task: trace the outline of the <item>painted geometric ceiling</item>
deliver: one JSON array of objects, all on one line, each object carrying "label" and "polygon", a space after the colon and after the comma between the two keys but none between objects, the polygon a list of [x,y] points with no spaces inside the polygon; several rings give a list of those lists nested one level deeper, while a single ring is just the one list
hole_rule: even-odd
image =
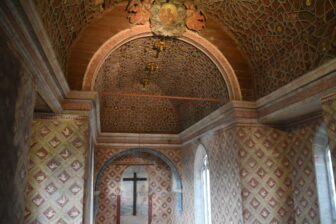
[{"label": "painted geometric ceiling", "polygon": [[214,17],[222,24],[228,27],[246,54],[255,72],[257,97],[264,96],[329,60],[336,57],[336,0],[227,0],[217,1],[211,0],[204,5],[206,14]]},{"label": "painted geometric ceiling", "polygon": [[[239,65],[236,71],[239,83],[248,94],[242,93],[244,100],[253,100],[266,95],[324,63],[336,57],[336,0],[209,0],[199,2],[202,10],[207,17],[208,24],[211,28],[200,31],[200,35],[216,45],[223,55],[229,57]],[[228,101],[227,88],[219,72],[209,58],[195,48],[181,41],[169,40],[169,49],[156,58],[153,51],[144,50],[144,46],[153,46],[156,38],[142,38],[127,43],[109,55],[100,69],[94,88],[101,94],[101,122],[103,131],[114,132],[169,133],[178,133],[196,122]],[[110,0],[49,0],[43,1],[35,0],[37,8],[63,70],[72,88],[72,79],[77,83],[75,89],[80,89],[82,78],[75,77],[73,68],[77,69],[77,65],[68,66],[72,63],[71,53],[79,49],[83,54],[76,55],[75,59],[82,60],[78,65],[82,66],[81,74],[85,70],[94,48],[90,45],[94,40],[85,40],[82,45],[76,45],[77,40],[81,41],[88,34],[86,30],[91,29],[91,38],[95,37],[99,42],[104,43],[100,35],[94,36],[98,26],[115,22],[111,28],[113,32],[100,28],[100,33],[115,33],[130,27],[126,18],[125,7],[126,3]],[[159,64],[157,71],[158,77],[143,89],[140,83],[146,73],[145,66],[154,60]],[[162,96],[178,96],[212,99],[220,99],[221,102],[193,100],[180,100],[162,97]],[[230,45],[223,48],[219,34],[213,42],[214,33],[225,32],[228,38],[222,42]],[[157,98],[143,95],[152,95],[161,96]],[[224,42],[231,38],[231,42]]]},{"label": "painted geometric ceiling", "polygon": [[[219,23],[235,40],[246,56],[254,75],[256,86],[256,94],[258,98],[266,95],[336,56],[336,2],[331,0],[209,0],[204,2],[199,1],[206,16],[211,17]],[[81,31],[104,12],[114,7],[120,1],[106,0],[87,0],[69,1],[49,0],[43,1],[35,0],[37,8],[44,23],[59,60],[65,72],[69,55],[69,50]]]},{"label": "painted geometric ceiling", "polygon": [[[214,63],[202,52],[195,47],[178,39],[166,39],[166,50],[158,54],[153,48],[154,44],[161,39],[154,37],[145,37],[128,42],[112,52],[105,60],[98,72],[94,87],[95,91],[99,92],[101,103],[101,119],[102,131],[106,132],[157,133],[179,133],[229,101],[229,96],[224,79]],[[150,79],[148,85],[143,86],[143,80]],[[156,69],[148,70],[150,64],[155,65]]]}]

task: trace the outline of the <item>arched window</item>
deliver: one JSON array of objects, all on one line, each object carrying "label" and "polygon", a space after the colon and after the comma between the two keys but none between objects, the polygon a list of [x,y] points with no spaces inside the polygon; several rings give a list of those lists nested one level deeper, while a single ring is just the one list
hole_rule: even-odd
[{"label": "arched window", "polygon": [[195,224],[211,224],[211,197],[210,190],[211,192],[210,185],[210,175],[209,162],[208,157],[204,148],[201,144],[197,150],[195,159],[194,170],[194,174],[195,208]]},{"label": "arched window", "polygon": [[322,224],[331,224],[336,223],[336,198],[335,185],[332,160],[330,148],[328,142],[328,138],[326,128],[323,123],[320,128],[319,128],[315,137],[314,148],[314,153],[316,178],[318,194],[318,198],[320,211],[320,220]]}]

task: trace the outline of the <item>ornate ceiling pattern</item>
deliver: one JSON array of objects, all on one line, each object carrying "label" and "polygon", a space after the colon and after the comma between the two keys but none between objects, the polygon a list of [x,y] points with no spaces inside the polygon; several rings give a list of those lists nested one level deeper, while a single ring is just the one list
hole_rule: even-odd
[{"label": "ornate ceiling pattern", "polygon": [[[58,59],[63,71],[66,71],[66,66],[70,47],[77,37],[80,31],[93,19],[101,13],[103,9],[101,3],[104,1],[94,0],[42,0],[35,0],[36,7],[51,41]],[[110,7],[113,1],[105,0],[106,7]]]},{"label": "ornate ceiling pattern", "polygon": [[[203,3],[202,8],[206,15],[214,18],[224,26],[234,37],[247,56],[255,73],[257,97],[262,97],[336,56],[336,2],[331,0],[223,0],[210,0]],[[112,7],[115,1],[109,0],[55,1],[57,0],[41,1],[35,0],[36,4],[59,59],[65,72],[66,63],[70,47],[82,29],[105,9]]]},{"label": "ornate ceiling pattern", "polygon": [[214,17],[231,31],[237,40],[241,47],[246,53],[251,63],[256,75],[256,88],[258,97],[265,96],[280,87],[329,60],[336,57],[336,2],[331,0],[239,0],[211,0],[203,5],[207,14]]},{"label": "ornate ceiling pattern", "polygon": [[[178,133],[201,119],[229,101],[229,97],[225,82],[221,74],[213,62],[202,52],[195,47],[180,40],[174,39],[166,39],[166,50],[160,53],[158,58],[153,46],[159,39],[155,37],[148,37],[134,40],[123,45],[114,51],[108,56],[98,72],[94,89],[100,93],[102,107],[101,112],[101,118],[102,130],[108,132],[159,133]],[[149,76],[146,67],[150,63],[156,63],[157,69],[150,74],[150,83],[144,87],[141,81]],[[187,97],[182,100],[173,97]],[[190,97],[197,98],[197,100],[191,100]]]}]

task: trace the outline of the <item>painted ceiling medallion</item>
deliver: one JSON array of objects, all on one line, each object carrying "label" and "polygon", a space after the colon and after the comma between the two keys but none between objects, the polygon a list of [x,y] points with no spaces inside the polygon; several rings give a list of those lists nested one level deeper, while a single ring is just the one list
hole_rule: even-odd
[{"label": "painted ceiling medallion", "polygon": [[151,25],[151,29],[154,34],[164,36],[181,36],[185,31],[185,25],[186,11],[184,5],[176,1],[174,2],[166,3],[156,2],[152,5],[150,21]]},{"label": "painted ceiling medallion", "polygon": [[150,0],[131,0],[127,8],[128,18],[131,24],[142,25],[150,22],[151,29],[154,34],[162,36],[181,36],[185,32],[186,28],[195,31],[202,31],[205,27],[205,17],[201,10],[192,2],[186,2],[178,0],[172,0],[167,2],[166,0],[158,0],[154,1]]}]

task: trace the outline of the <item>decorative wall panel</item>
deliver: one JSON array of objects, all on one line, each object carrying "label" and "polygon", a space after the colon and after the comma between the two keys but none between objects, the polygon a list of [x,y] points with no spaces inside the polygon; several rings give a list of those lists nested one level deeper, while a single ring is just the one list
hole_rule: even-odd
[{"label": "decorative wall panel", "polygon": [[184,223],[194,223],[193,168],[193,163],[198,144],[202,143],[208,151],[211,175],[212,217],[214,223],[280,223],[308,223],[319,223],[319,209],[318,205],[313,156],[313,139],[320,120],[293,127],[286,131],[281,131],[267,126],[251,126],[241,125],[229,129],[216,131],[186,146],[183,151],[184,175],[185,203]]},{"label": "decorative wall panel", "polygon": [[0,106],[0,173],[0,223],[23,223],[25,202],[24,201],[24,187],[26,184],[26,174],[28,163],[28,155],[30,143],[31,129],[31,124],[33,117],[34,96],[35,97],[32,78],[15,54],[15,51],[7,44],[8,40],[5,39],[6,35],[0,30]]},{"label": "decorative wall panel", "polygon": [[239,144],[240,166],[240,171],[242,191],[244,223],[261,223],[259,224],[268,223],[294,223],[292,191],[292,185],[290,164],[287,156],[288,148],[288,142],[285,133],[278,130],[262,126],[250,127],[246,126],[237,128],[237,136]]},{"label": "decorative wall panel", "polygon": [[312,224],[320,222],[320,215],[318,203],[315,170],[313,146],[316,133],[317,130],[321,124],[320,120],[293,127],[289,129],[289,151],[288,156],[292,169],[292,175],[293,195],[295,214],[295,223],[303,223]]},{"label": "decorative wall panel", "polygon": [[33,134],[30,155],[30,162],[28,172],[28,182],[26,190],[26,203],[25,222],[37,224],[52,223],[67,224],[79,224],[83,223],[84,178],[85,170],[86,158],[88,147],[88,123],[86,118],[75,117],[71,116],[67,117],[56,116],[51,118],[35,119],[33,123]]},{"label": "decorative wall panel", "polygon": [[183,175],[184,201],[184,206],[183,223],[187,224],[195,222],[194,215],[194,172],[194,163],[196,150],[199,144],[203,144],[209,156],[210,170],[210,176],[212,215],[212,222],[217,224],[236,223],[243,223],[242,210],[242,204],[240,183],[239,170],[239,165],[237,143],[235,136],[235,129],[231,129],[226,131],[221,130],[204,137],[199,141],[196,141],[186,146],[183,150],[183,155],[184,171]]},{"label": "decorative wall panel", "polygon": [[129,166],[139,164],[144,164],[146,170],[149,176],[149,193],[152,197],[153,214],[152,221],[153,224],[172,224],[173,214],[175,207],[173,197],[174,199],[174,194],[171,189],[171,173],[169,167],[164,162],[157,158],[148,154],[144,154],[140,155],[133,155],[124,157],[117,160],[111,165],[108,168],[103,175],[101,181],[99,197],[99,207],[98,214],[96,219],[99,224],[116,224],[117,195],[120,194],[121,190],[122,175],[125,169]]}]

